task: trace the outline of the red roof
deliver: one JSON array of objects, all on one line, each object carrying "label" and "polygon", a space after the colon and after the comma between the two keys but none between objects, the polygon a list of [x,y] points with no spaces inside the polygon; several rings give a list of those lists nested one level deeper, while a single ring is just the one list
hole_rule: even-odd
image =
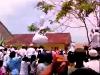
[{"label": "red roof", "polygon": [[[71,37],[69,33],[47,33],[46,35],[48,38],[48,43],[51,44],[53,43],[58,44],[69,44],[71,41]],[[23,44],[28,45],[32,43],[32,39],[34,35],[35,34],[14,34],[14,37],[8,40],[6,40],[6,44],[9,45],[14,45]]]}]

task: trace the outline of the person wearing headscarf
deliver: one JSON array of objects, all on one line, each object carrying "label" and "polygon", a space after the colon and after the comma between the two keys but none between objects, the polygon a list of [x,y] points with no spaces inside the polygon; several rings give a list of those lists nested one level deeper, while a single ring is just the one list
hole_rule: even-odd
[{"label": "person wearing headscarf", "polygon": [[100,62],[98,58],[98,52],[96,50],[92,49],[90,50],[89,51],[90,61],[86,63],[84,63],[84,67],[90,68],[94,70],[99,73],[100,73]]}]

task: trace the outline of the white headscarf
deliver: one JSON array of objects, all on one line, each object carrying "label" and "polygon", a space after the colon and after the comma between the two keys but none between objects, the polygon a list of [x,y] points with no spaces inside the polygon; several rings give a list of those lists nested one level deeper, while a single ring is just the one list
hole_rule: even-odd
[{"label": "white headscarf", "polygon": [[89,54],[91,57],[95,57],[98,56],[98,52],[94,49],[90,49],[92,50],[89,50]]}]

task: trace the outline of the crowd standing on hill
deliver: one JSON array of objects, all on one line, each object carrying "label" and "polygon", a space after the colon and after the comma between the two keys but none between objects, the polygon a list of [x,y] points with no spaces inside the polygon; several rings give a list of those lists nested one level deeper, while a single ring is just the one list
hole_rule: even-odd
[{"label": "crowd standing on hill", "polygon": [[0,46],[0,75],[81,75],[85,74],[94,75],[100,75],[100,60],[99,62],[100,57],[98,52],[94,49],[88,50],[88,47],[86,46],[85,45],[84,49],[80,48],[75,49],[72,45],[67,48],[64,50],[62,50],[56,47],[55,49],[50,50],[46,50],[41,46],[36,48],[31,45],[29,47],[23,46],[19,49],[15,48],[17,47]]}]

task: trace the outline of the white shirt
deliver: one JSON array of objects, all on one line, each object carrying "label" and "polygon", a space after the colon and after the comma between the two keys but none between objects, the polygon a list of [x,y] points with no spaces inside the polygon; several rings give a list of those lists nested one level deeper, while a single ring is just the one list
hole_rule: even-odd
[{"label": "white shirt", "polygon": [[98,60],[90,60],[89,62],[85,63],[84,62],[84,66],[92,69],[99,73],[100,73],[100,61]]},{"label": "white shirt", "polygon": [[100,47],[100,33],[99,32],[95,32],[92,39],[91,46],[93,48]]},{"label": "white shirt", "polygon": [[4,66],[8,66],[6,64],[9,59],[9,55],[11,54],[7,54],[4,56],[3,65]]},{"label": "white shirt", "polygon": [[38,52],[36,50],[34,54],[37,58],[38,55]]},{"label": "white shirt", "polygon": [[0,60],[4,60],[3,59],[4,54],[0,51]]},{"label": "white shirt", "polygon": [[39,75],[46,67],[47,66],[43,63],[39,63],[37,67],[37,74],[35,75]]},{"label": "white shirt", "polygon": [[15,50],[14,48],[10,48],[11,53],[12,51],[16,51]]},{"label": "white shirt", "polygon": [[28,75],[28,65],[30,64],[24,61],[22,61],[21,64],[20,71],[20,75]]},{"label": "white shirt", "polygon": [[26,49],[21,48],[18,52],[23,58],[26,54]]},{"label": "white shirt", "polygon": [[27,51],[27,57],[31,58],[32,55],[35,55],[35,49],[33,48],[28,48]]},{"label": "white shirt", "polygon": [[40,50],[42,54],[43,50],[42,48],[37,48],[37,52],[38,51]]}]

